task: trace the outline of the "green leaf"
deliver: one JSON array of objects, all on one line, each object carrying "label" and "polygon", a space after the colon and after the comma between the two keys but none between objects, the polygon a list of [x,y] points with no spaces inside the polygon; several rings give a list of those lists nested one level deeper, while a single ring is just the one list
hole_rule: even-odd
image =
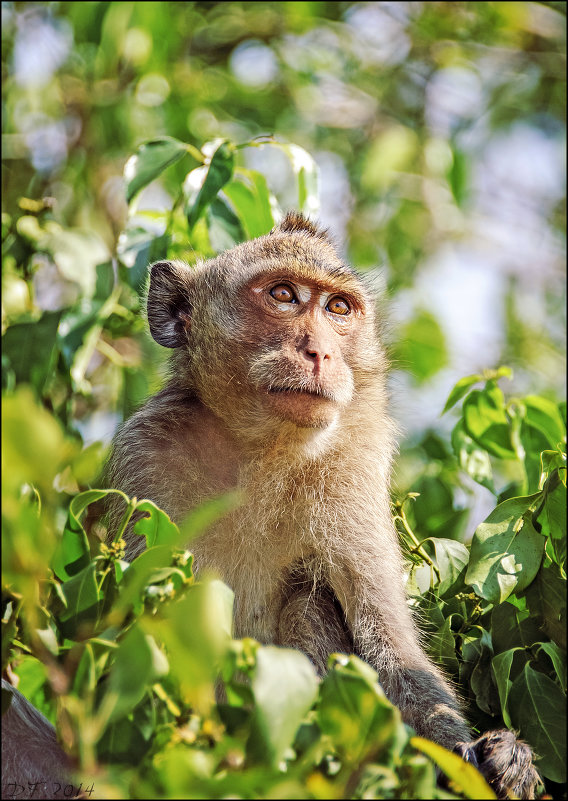
[{"label": "green leaf", "polygon": [[167,258],[171,237],[167,234],[160,236],[139,226],[128,228],[120,233],[117,245],[117,254],[121,263],[125,268],[121,275],[132,288],[139,292],[143,291],[148,275],[148,264]]},{"label": "green leaf", "polygon": [[505,602],[494,607],[491,614],[491,632],[493,645],[496,653],[503,652],[518,647],[528,649],[542,638],[539,622],[536,618],[533,610],[527,609],[521,609],[509,602]]},{"label": "green leaf", "polygon": [[380,761],[387,765],[397,758],[408,737],[401,722],[399,711],[390,704],[377,681],[377,675],[370,667],[354,656],[346,657],[337,657],[332,669],[324,677],[320,690],[320,699],[318,709],[318,721],[322,732],[330,737],[342,760],[350,764],[359,764],[370,751],[380,756]]},{"label": "green leaf", "polygon": [[61,311],[45,312],[37,322],[31,323],[21,323],[10,326],[6,331],[2,338],[3,357],[8,359],[10,368],[14,372],[17,383],[29,383],[36,389],[38,396],[42,394],[46,380],[52,371],[57,356],[56,341]]},{"label": "green leaf", "polygon": [[469,154],[465,153],[454,145],[452,149],[453,155],[451,166],[448,172],[448,182],[455,200],[458,207],[463,207],[464,203],[468,199],[469,189],[470,169]]},{"label": "green leaf", "polygon": [[169,666],[172,679],[178,683],[184,702],[194,707],[197,714],[211,715],[215,702],[215,680],[218,675],[221,662],[229,646],[231,633],[233,594],[229,587],[217,580],[203,579],[189,587],[178,601],[163,608],[161,615],[143,618],[145,630],[164,643],[167,653],[176,655]]},{"label": "green leaf", "polygon": [[522,652],[522,648],[512,648],[493,657],[491,664],[492,671],[498,690],[501,707],[501,712],[504,722],[507,727],[512,728],[512,724],[508,709],[508,696],[513,682],[510,677],[513,660],[516,652]]},{"label": "green leaf", "polygon": [[96,562],[90,562],[85,568],[61,585],[61,591],[65,599],[66,605],[59,616],[57,622],[62,635],[68,639],[82,639],[86,636],[92,636],[92,629],[98,625],[102,614],[102,601],[104,596],[97,583]]},{"label": "green leaf", "polygon": [[154,571],[170,566],[172,562],[172,547],[168,545],[161,545],[148,548],[135,558],[123,575],[121,583],[121,592],[115,604],[117,610],[126,610],[133,604],[136,606],[139,602],[143,588],[149,583]]},{"label": "green leaf", "polygon": [[436,763],[451,781],[458,785],[460,791],[466,798],[477,799],[496,799],[497,797],[478,770],[470,763],[466,762],[459,756],[447,750],[441,746],[426,739],[414,736],[410,740],[411,745],[427,755]]},{"label": "green leaf", "polygon": [[422,596],[431,588],[433,569],[425,562],[420,564],[415,564],[411,566],[406,584],[406,591],[409,596]]},{"label": "green leaf", "polygon": [[458,537],[468,514],[467,510],[454,508],[453,487],[447,479],[441,475],[431,475],[425,474],[414,485],[414,489],[418,495],[415,501],[409,509],[409,517],[415,521],[415,528],[423,533],[423,536],[450,538]]},{"label": "green leaf", "polygon": [[508,418],[505,412],[505,405],[503,393],[493,381],[489,381],[483,390],[473,390],[464,401],[463,408],[463,416],[465,431],[470,436],[483,448],[493,455],[503,459],[513,459],[516,455],[511,440],[511,432]]},{"label": "green leaf", "polygon": [[527,662],[522,673],[515,679],[509,693],[509,709],[514,726],[519,729],[522,738],[527,740],[539,757],[537,764],[538,769],[548,778],[561,783],[566,781],[566,698],[559,686],[551,679],[542,673],[534,671]]},{"label": "green leaf", "polygon": [[[186,213],[190,231],[205,210],[225,185],[230,180],[233,173],[235,146],[229,142],[222,142],[214,153],[208,168],[200,167],[199,180],[206,169],[205,176],[199,189],[195,191],[196,184],[189,179],[190,173],[184,184],[184,192],[186,196]],[[191,172],[197,175],[196,171]]]},{"label": "green leaf", "polygon": [[307,216],[318,214],[320,209],[319,194],[319,171],[316,162],[306,150],[293,143],[287,144],[273,142],[273,146],[277,147],[283,151],[289,159],[294,173],[297,177],[298,189],[298,209]]},{"label": "green leaf", "polygon": [[549,400],[540,396],[533,395],[522,398],[526,410],[525,419],[525,423],[532,426],[540,431],[546,438],[550,446],[554,448],[566,437],[566,427],[556,404]]},{"label": "green leaf", "polygon": [[402,329],[399,343],[395,350],[395,359],[400,362],[400,366],[409,371],[416,384],[422,384],[448,364],[448,354],[444,334],[437,320],[430,312],[423,310],[417,310],[410,320]]},{"label": "green leaf", "polygon": [[567,676],[566,651],[560,648],[553,642],[546,642],[541,644],[540,642],[538,650],[544,651],[550,659],[553,665],[556,674],[563,690],[566,692],[567,686]]},{"label": "green leaf", "polygon": [[487,451],[479,446],[465,431],[462,420],[459,420],[452,432],[451,439],[452,445],[461,469],[468,473],[476,482],[495,493],[491,463],[489,455]]},{"label": "green leaf", "polygon": [[436,562],[440,575],[440,583],[438,587],[438,594],[443,595],[446,593],[454,593],[458,590],[458,585],[462,585],[469,560],[469,552],[466,546],[462,543],[452,540],[431,537],[428,541],[433,543],[435,551]]},{"label": "green leaf", "polygon": [[145,499],[136,503],[136,511],[149,513],[146,516],[138,520],[135,524],[133,530],[135,534],[145,536],[146,540],[147,548],[163,545],[172,546],[180,543],[180,533],[176,524],[172,522],[168,515],[150,500]]},{"label": "green leaf", "polygon": [[428,652],[437,664],[441,664],[448,673],[458,673],[458,662],[455,649],[455,642],[451,626],[451,621],[452,615],[450,615],[436,632],[429,636],[428,645]]},{"label": "green leaf", "polygon": [[491,674],[490,668],[493,655],[493,649],[491,643],[491,639],[484,633],[478,643],[479,647],[476,660],[469,679],[471,690],[475,696],[476,703],[479,708],[489,715],[493,716],[499,711],[500,707],[498,694],[492,681],[487,679]]},{"label": "green leaf", "polygon": [[33,706],[48,718],[52,724],[56,726],[56,711],[54,703],[51,699],[52,694],[48,691],[47,670],[46,665],[34,657],[25,654],[18,657],[17,665],[15,670],[18,680],[18,689]]},{"label": "green leaf", "polygon": [[238,168],[235,172],[235,177],[224,189],[224,193],[229,199],[239,217],[248,239],[253,239],[268,233],[273,228],[275,223],[272,211],[272,202],[265,177],[260,173],[250,169]]},{"label": "green leaf", "polygon": [[483,381],[483,375],[479,374],[472,374],[474,375],[467,376],[459,380],[452,389],[445,404],[442,414],[444,414],[456,404],[461,398],[465,396],[473,384]]},{"label": "green leaf", "polygon": [[538,651],[543,651],[549,658],[563,690],[566,692],[566,651],[558,647],[555,642],[540,642]]},{"label": "green leaf", "polygon": [[171,137],[160,137],[142,144],[134,155],[129,158],[124,167],[124,175],[126,182],[126,200],[129,205],[139,191],[160,175],[167,167],[178,161],[188,152],[187,145],[180,141]]},{"label": "green leaf", "polygon": [[121,491],[110,489],[108,490],[89,490],[76,495],[70,503],[67,521],[60,541],[53,559],[53,568],[56,575],[62,580],[67,579],[75,575],[87,565],[91,558],[90,549],[86,533],[81,521],[81,516],[89,505],[98,501],[110,494],[117,494],[128,500]]},{"label": "green leaf", "polygon": [[526,600],[532,615],[536,618],[539,626],[543,628],[547,635],[562,648],[566,650],[566,579],[562,577],[558,566],[554,563],[544,564],[539,571],[536,578],[526,591]]},{"label": "green leaf", "polygon": [[314,668],[306,656],[295,650],[270,646],[258,648],[256,656],[256,665],[252,678],[252,689],[255,701],[255,705],[247,751],[253,760],[266,762],[274,767],[278,766],[286,751],[292,744],[301,722],[315,700],[318,688],[318,681]]},{"label": "green leaf", "polygon": [[158,678],[167,674],[169,668],[166,656],[157,646],[153,637],[144,633],[140,626],[134,626],[127,634],[115,655],[114,662],[110,670],[108,696],[114,700],[114,705],[109,720],[114,721],[130,712],[142,699],[151,686]]},{"label": "green leaf", "polygon": [[59,544],[53,559],[53,568],[55,573],[61,580],[68,579],[86,567],[90,560],[90,549],[86,533],[80,521],[80,517],[90,503],[97,501],[106,495],[108,491],[94,490],[89,490],[74,497],[70,503],[67,521]]},{"label": "green leaf", "polygon": [[483,523],[478,526],[473,537],[469,564],[465,580],[478,595],[493,603],[501,603],[514,591],[518,593],[530,584],[538,572],[542,559],[545,539],[532,525],[530,507],[540,498],[540,492],[534,495],[510,499],[498,505]]},{"label": "green leaf", "polygon": [[222,252],[231,248],[245,240],[246,236],[239,219],[222,198],[216,196],[211,203],[206,213],[210,241],[212,246],[216,252]]},{"label": "green leaf", "polygon": [[565,541],[566,537],[566,489],[561,482],[551,491],[546,492],[545,501],[543,508],[538,517],[538,521],[541,525],[543,534],[550,537],[555,540]]},{"label": "green leaf", "polygon": [[540,455],[541,463],[541,478],[547,476],[557,468],[559,472],[560,479],[566,487],[566,457],[565,453],[558,449],[554,450],[547,450],[542,451]]}]

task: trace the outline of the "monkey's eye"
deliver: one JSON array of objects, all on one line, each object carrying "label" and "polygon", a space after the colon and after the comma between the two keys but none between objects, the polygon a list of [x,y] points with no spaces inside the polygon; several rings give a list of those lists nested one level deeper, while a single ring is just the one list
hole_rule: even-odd
[{"label": "monkey's eye", "polygon": [[341,297],[337,296],[329,300],[327,305],[326,310],[334,314],[342,315],[346,315],[350,313],[350,307],[346,300]]},{"label": "monkey's eye", "polygon": [[270,294],[273,298],[279,302],[284,303],[298,303],[297,299],[294,293],[289,285],[282,284],[274,287],[270,290]]}]

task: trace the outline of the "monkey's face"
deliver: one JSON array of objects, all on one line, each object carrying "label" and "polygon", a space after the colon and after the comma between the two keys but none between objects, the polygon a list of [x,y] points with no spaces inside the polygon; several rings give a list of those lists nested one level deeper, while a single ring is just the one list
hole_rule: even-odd
[{"label": "monkey's face", "polygon": [[152,266],[148,300],[148,317],[152,334],[159,343],[176,350],[175,367],[179,380],[198,394],[202,402],[240,435],[255,440],[276,435],[295,438],[299,429],[331,431],[341,414],[350,407],[368,378],[384,370],[384,360],[374,327],[372,301],[357,273],[342,263],[330,241],[302,217],[290,214],[277,229],[265,236],[243,244],[193,269],[180,262],[161,262]]},{"label": "monkey's face", "polygon": [[326,428],[336,420],[341,409],[350,403],[354,390],[354,379],[350,364],[365,308],[364,300],[354,286],[349,289],[325,276],[309,279],[299,268],[295,270],[269,270],[254,277],[242,290],[243,317],[249,354],[248,378],[260,404],[272,415],[302,427]]}]

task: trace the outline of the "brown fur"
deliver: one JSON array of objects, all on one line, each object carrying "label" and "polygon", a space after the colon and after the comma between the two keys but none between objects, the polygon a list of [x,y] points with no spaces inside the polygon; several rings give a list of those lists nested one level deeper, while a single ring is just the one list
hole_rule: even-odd
[{"label": "brown fur", "polygon": [[[385,691],[417,732],[451,749],[472,738],[452,688],[423,652],[403,591],[401,553],[390,513],[389,482],[396,430],[387,412],[386,359],[380,342],[374,299],[362,279],[340,260],[328,236],[299,215],[291,214],[271,233],[191,269],[183,263],[160,262],[152,267],[148,298],[148,320],[155,340],[173,349],[170,382],[118,431],[108,469],[108,483],[130,495],[152,499],[180,524],[189,511],[207,497],[238,486],[246,502],[192,543],[198,569],[214,569],[235,591],[235,635],[303,649],[323,673],[329,653],[353,650],[376,669]],[[297,303],[276,303],[269,291],[284,284],[296,293]],[[333,314],[326,305],[337,295],[352,309],[348,315]],[[130,532],[127,539],[130,558],[142,550],[145,542]],[[115,526],[121,509],[110,508]]]},{"label": "brown fur", "polygon": [[64,789],[70,784],[71,768],[70,761],[58,743],[54,727],[41,713],[32,706],[22,694],[2,678],[2,691],[10,694],[11,698],[10,705],[2,717],[2,798],[24,798],[51,799],[59,791],[62,797]]}]

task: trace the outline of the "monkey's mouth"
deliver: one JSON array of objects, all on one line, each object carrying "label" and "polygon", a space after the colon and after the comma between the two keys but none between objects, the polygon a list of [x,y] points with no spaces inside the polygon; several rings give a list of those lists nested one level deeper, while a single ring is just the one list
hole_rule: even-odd
[{"label": "monkey's mouth", "polygon": [[332,393],[322,388],[296,387],[268,387],[268,393],[274,395],[306,396],[331,401],[335,401],[336,399]]}]

